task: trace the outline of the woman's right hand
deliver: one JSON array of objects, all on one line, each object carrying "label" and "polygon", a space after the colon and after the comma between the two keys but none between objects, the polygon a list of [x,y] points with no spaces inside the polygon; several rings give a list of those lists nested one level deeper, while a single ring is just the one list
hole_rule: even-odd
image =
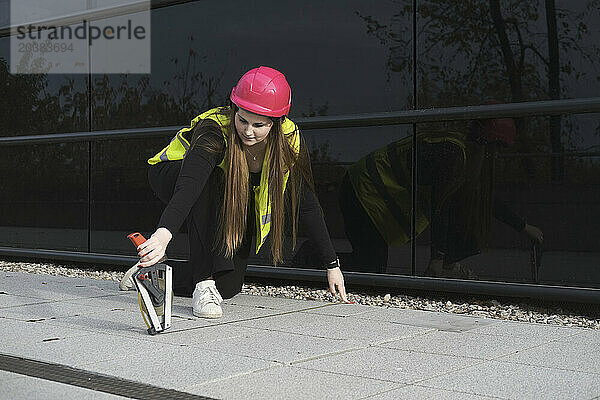
[{"label": "woman's right hand", "polygon": [[138,254],[141,258],[138,267],[145,267],[153,265],[159,262],[165,255],[167,246],[172,238],[171,232],[167,229],[163,227],[160,227],[152,234],[150,238],[143,243],[137,248]]}]

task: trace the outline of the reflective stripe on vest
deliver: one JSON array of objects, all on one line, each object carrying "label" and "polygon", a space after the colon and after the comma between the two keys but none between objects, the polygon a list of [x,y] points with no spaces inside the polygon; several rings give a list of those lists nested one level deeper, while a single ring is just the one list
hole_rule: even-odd
[{"label": "reflective stripe on vest", "polygon": [[[182,160],[189,149],[191,139],[188,135],[201,120],[206,119],[210,119],[216,122],[220,128],[227,147],[227,131],[231,122],[228,116],[229,107],[218,107],[207,111],[195,117],[191,122],[189,127],[180,129],[167,146],[153,157],[148,160],[149,165],[154,165],[160,162]],[[271,206],[268,194],[268,183],[270,147],[267,147],[262,167],[260,185],[254,188],[255,198],[255,209],[257,233],[256,248],[256,254],[260,250],[270,231],[271,215]],[[300,146],[300,136],[299,131],[295,123],[286,117],[282,123],[282,128],[283,132],[296,154],[299,154]],[[289,171],[286,171],[284,175],[283,191],[285,191],[286,186],[289,176]],[[220,163],[218,167],[225,170],[225,158]]]},{"label": "reflective stripe on vest", "polygon": [[[407,243],[410,239],[412,212],[415,213],[416,227],[416,236],[424,231],[429,224],[428,216],[431,200],[430,188],[423,185],[418,185],[416,210],[412,210],[412,176],[410,162],[412,158],[412,136],[392,143],[366,156],[350,167],[348,171],[350,180],[356,195],[362,206],[381,235],[389,246],[397,247]],[[461,140],[450,137],[428,137],[422,135],[418,138],[429,143],[437,143],[448,141],[457,145],[462,149],[464,161],[465,151],[465,145]]]}]

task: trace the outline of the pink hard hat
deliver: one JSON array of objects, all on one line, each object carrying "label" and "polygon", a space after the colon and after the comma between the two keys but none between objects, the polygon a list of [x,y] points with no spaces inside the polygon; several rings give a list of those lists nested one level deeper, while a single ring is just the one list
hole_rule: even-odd
[{"label": "pink hard hat", "polygon": [[281,72],[269,67],[262,66],[252,69],[244,74],[233,89],[230,96],[230,100],[239,107],[256,114],[273,117],[280,117],[288,114],[291,106],[291,89],[285,77]]}]

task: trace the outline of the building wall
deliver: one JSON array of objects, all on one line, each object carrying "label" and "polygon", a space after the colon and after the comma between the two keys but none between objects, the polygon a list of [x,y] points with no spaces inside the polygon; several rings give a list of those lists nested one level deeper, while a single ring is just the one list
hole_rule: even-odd
[{"label": "building wall", "polygon": [[[232,86],[247,69],[266,64],[284,72],[294,91],[290,118],[433,108],[482,104],[493,99],[502,103],[597,96],[600,90],[600,71],[595,61],[600,54],[600,19],[593,1],[555,1],[556,13],[548,13],[547,2],[502,0],[493,8],[495,2],[463,1],[408,1],[399,0],[382,2],[336,1],[316,5],[297,2],[190,2],[152,10],[152,75],[33,75],[13,75],[8,72],[9,37],[0,37],[0,137],[172,126],[172,133],[157,138],[35,145],[0,146],[0,242],[1,246],[131,254],[125,235],[132,231],[153,232],[163,206],[148,187],[146,160],[163,147],[175,131],[205,109],[226,103]],[[516,118],[516,145],[501,150],[495,161],[494,190],[510,207],[544,232],[543,261],[538,274],[540,283],[600,287],[600,275],[596,267],[600,260],[600,147],[598,114]],[[343,224],[346,218],[339,206],[339,188],[347,167],[373,151],[413,134],[429,132],[468,131],[468,121],[380,127],[309,130],[303,132],[311,151],[316,187],[333,241],[347,270],[369,270],[356,261]],[[492,225],[490,247],[464,261],[480,279],[526,282],[533,278],[529,258],[531,243],[526,236],[496,221]],[[377,271],[394,274],[412,274],[413,256],[417,275],[423,275],[429,259],[430,234],[428,229],[416,239],[414,255],[409,244],[388,249],[387,263]],[[296,253],[288,252],[287,265],[312,267],[309,241]],[[186,258],[187,245],[184,232],[178,233],[168,252],[171,257]],[[549,33],[548,19],[556,21],[557,34]],[[252,262],[268,263],[268,257],[260,253]],[[566,157],[549,157],[550,153],[568,153]],[[428,166],[415,163],[415,168],[425,170]]]}]

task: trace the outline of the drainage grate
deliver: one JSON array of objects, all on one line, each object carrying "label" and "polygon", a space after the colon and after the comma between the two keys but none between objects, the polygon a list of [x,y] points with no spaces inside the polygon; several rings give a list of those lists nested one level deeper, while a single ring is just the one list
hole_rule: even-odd
[{"label": "drainage grate", "polygon": [[198,399],[215,400],[211,398],[170,389],[166,389],[146,384],[106,375],[95,373],[58,364],[49,363],[0,353],[0,370],[43,379],[121,396],[136,399],[158,400],[171,399]]}]

